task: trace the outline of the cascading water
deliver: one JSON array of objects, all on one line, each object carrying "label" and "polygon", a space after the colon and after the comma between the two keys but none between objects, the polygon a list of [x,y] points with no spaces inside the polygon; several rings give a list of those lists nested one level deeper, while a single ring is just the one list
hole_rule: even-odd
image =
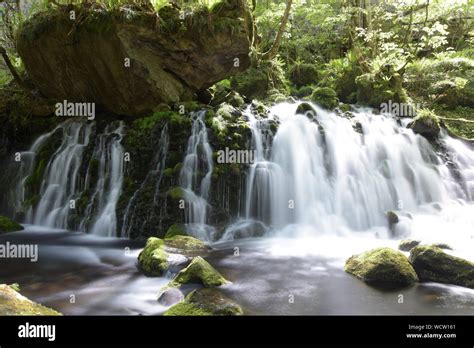
[{"label": "cascading water", "polygon": [[186,153],[180,175],[179,182],[184,194],[186,203],[185,222],[189,232],[196,236],[206,240],[210,239],[211,230],[206,226],[207,218],[208,201],[211,184],[211,180],[213,169],[213,165],[212,150],[208,140],[207,128],[204,122],[206,111],[204,110],[193,114],[192,131],[188,141]]},{"label": "cascading water", "polygon": [[[130,232],[135,223],[135,214],[136,203],[144,189],[148,185],[150,181],[155,180],[155,191],[153,201],[153,208],[151,215],[155,214],[155,212],[160,186],[163,176],[163,172],[165,168],[169,145],[168,124],[165,124],[161,132],[158,148],[153,159],[153,163],[155,163],[154,168],[148,172],[144,180],[138,189],[134,193],[131,198],[126,207],[122,226],[121,235],[122,236],[130,237]],[[147,221],[143,221],[142,226],[146,224]]]},{"label": "cascading water", "polygon": [[[398,124],[395,118],[371,114],[369,110],[357,110],[352,118],[339,116],[313,105],[317,114],[296,114],[297,104],[284,103],[274,106],[268,119],[257,120],[247,111],[253,136],[253,148],[257,150],[257,161],[249,168],[246,197],[246,218],[260,220],[277,230],[286,229],[309,230],[300,227],[310,226],[311,233],[334,233],[339,234],[359,230],[364,231],[379,226],[387,226],[386,211],[393,210],[416,212],[421,206],[435,202],[445,202],[455,199],[472,200],[473,172],[472,151],[458,141],[445,135],[444,140],[458,155],[457,160],[464,182],[456,182],[446,165],[427,140]],[[281,122],[272,142],[268,132],[268,123],[277,121]],[[384,228],[381,233],[387,233],[388,229]]]},{"label": "cascading water", "polygon": [[104,133],[99,136],[93,157],[99,160],[98,179],[95,191],[89,204],[90,207],[96,205],[97,216],[92,226],[91,233],[104,236],[116,236],[117,223],[116,210],[116,206],[121,193],[123,178],[123,173],[124,151],[121,142],[123,138],[124,125],[121,121],[117,127],[108,125]]},{"label": "cascading water", "polygon": [[40,191],[40,200],[35,210],[33,220],[29,222],[39,225],[68,229],[68,218],[71,211],[70,202],[79,198],[78,186],[83,154],[85,149],[88,145],[92,131],[92,124],[73,122],[67,122],[61,126],[62,133],[62,143],[56,151],[51,157],[46,167],[43,178]]},{"label": "cascading water", "polygon": [[[122,122],[107,126],[103,134],[97,135],[95,147],[92,142],[95,132],[96,123],[66,121],[50,132],[39,137],[32,146],[29,151],[22,153],[21,178],[17,187],[17,211],[21,210],[25,203],[29,180],[41,173],[40,169],[44,168],[42,176],[34,179],[41,182],[38,194],[38,203],[30,205],[26,214],[25,221],[33,224],[64,229],[71,228],[71,220],[76,214],[76,203],[83,198],[84,193],[95,185],[93,193],[88,199],[86,211],[79,225],[79,229],[85,231],[104,236],[114,236],[117,224],[115,210],[117,202],[120,196],[123,176],[123,148],[121,144],[123,136],[124,126]],[[49,156],[47,161],[43,158],[42,163],[37,163],[37,157],[44,149],[48,142],[52,141],[54,136],[59,143],[55,151]],[[87,148],[93,146],[92,158],[97,164],[96,169],[91,169]],[[91,172],[95,170],[96,181],[91,182]],[[84,176],[84,166],[89,160],[89,168]]]}]

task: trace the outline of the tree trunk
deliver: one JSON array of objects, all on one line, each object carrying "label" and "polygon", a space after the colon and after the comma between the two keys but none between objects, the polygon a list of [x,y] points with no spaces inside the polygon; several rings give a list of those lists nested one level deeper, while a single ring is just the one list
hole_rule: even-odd
[{"label": "tree trunk", "polygon": [[20,85],[18,86],[24,87],[24,84],[22,80],[15,69],[9,58],[5,49],[1,45],[0,47],[0,54],[3,58],[3,59],[15,81]]},{"label": "tree trunk", "polygon": [[267,52],[263,53],[262,58],[264,60],[270,60],[274,58],[278,53],[279,47],[280,47],[283,36],[290,14],[293,1],[294,0],[287,0],[286,8],[276,37],[274,42],[272,46]]}]

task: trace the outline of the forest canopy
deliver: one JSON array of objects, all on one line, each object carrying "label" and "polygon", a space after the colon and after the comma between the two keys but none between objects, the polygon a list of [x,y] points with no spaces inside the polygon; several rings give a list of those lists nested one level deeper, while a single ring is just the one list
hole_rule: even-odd
[{"label": "forest canopy", "polygon": [[[258,99],[274,101],[292,96],[296,98],[310,98],[322,105],[334,107],[340,103],[368,105],[376,108],[388,100],[411,103],[436,112],[459,135],[472,137],[472,108],[474,104],[474,25],[473,0],[414,0],[408,1],[348,0],[344,1],[320,0],[248,0],[247,5],[252,11],[257,35],[252,43],[252,65],[243,73],[220,82],[213,90],[228,89],[237,92],[246,100]],[[191,11],[205,14],[211,22],[213,11],[224,3],[233,1],[201,0],[197,1],[175,0],[143,0],[139,1],[121,0],[88,1],[54,0],[13,1],[1,2],[0,48],[3,58],[0,62],[0,85],[4,86],[15,80],[18,85],[28,78],[16,48],[16,33],[24,21],[40,12],[52,11],[62,6],[100,6],[109,10],[129,6],[159,13],[162,9],[171,5],[182,11]]]}]

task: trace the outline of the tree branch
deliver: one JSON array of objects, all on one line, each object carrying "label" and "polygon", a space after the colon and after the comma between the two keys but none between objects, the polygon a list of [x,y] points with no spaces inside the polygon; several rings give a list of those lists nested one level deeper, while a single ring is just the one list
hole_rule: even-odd
[{"label": "tree branch", "polygon": [[23,81],[20,77],[10,60],[5,49],[1,45],[0,48],[0,54],[5,62],[11,74],[16,82],[22,87],[26,86],[25,85]]},{"label": "tree branch", "polygon": [[265,60],[271,60],[277,55],[283,36],[289,18],[293,0],[287,0],[286,8],[276,37],[274,42],[272,46],[267,52],[263,53],[262,57],[261,58]]}]

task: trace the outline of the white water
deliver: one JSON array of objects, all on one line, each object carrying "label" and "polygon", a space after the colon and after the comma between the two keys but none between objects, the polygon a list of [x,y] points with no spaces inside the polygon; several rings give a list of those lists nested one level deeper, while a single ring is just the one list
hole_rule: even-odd
[{"label": "white water", "polygon": [[208,202],[213,166],[212,150],[208,140],[207,129],[204,122],[206,111],[202,111],[193,114],[192,131],[188,141],[186,153],[180,175],[180,186],[184,192],[186,204],[185,217],[185,222],[190,233],[197,237],[208,240],[212,231],[209,227],[205,225],[207,221]]},{"label": "white water", "polygon": [[[440,242],[447,242],[461,246],[462,242],[473,243],[472,231],[474,211],[472,203],[474,182],[474,152],[461,142],[444,134],[441,138],[449,152],[453,152],[452,160],[460,171],[461,183],[453,177],[448,167],[426,139],[399,125],[395,118],[372,114],[369,110],[359,109],[352,119],[342,117],[313,105],[317,112],[317,117],[296,114],[297,104],[284,103],[274,106],[268,118],[258,120],[247,110],[253,135],[252,148],[257,150],[258,160],[249,168],[245,206],[246,219],[254,219],[265,222],[279,235],[304,239],[324,235],[362,238],[365,231],[370,238],[377,237],[384,239],[390,237],[386,213],[390,210],[399,211],[404,216],[394,230],[395,238],[411,237]],[[274,137],[269,135],[268,124],[277,120],[281,123]],[[362,129],[363,135],[354,130],[356,123]],[[456,225],[457,231],[450,231]],[[229,240],[228,229],[225,235]]]},{"label": "white water", "polygon": [[87,205],[85,216],[79,225],[79,229],[103,236],[115,236],[117,222],[115,210],[117,202],[120,196],[123,176],[123,148],[121,144],[124,126],[121,122],[117,125],[109,125],[102,134],[98,135],[92,156],[98,163],[97,183],[90,183],[90,167],[84,179],[83,170],[84,164],[89,160],[85,153],[87,148],[92,145],[95,128],[95,123],[66,121],[51,132],[39,137],[28,151],[22,155],[22,173],[17,189],[17,210],[24,205],[27,181],[29,176],[33,175],[37,165],[36,160],[37,155],[43,148],[52,136],[61,136],[59,147],[50,157],[44,171],[39,196],[39,201],[35,207],[30,207],[26,215],[26,222],[53,228],[68,229],[71,225],[70,218],[76,208],[77,201],[86,190],[92,188],[93,192]]},{"label": "white water", "polygon": [[59,228],[68,228],[68,218],[71,211],[70,201],[79,198],[77,187],[79,184],[79,172],[82,162],[83,153],[89,142],[92,131],[92,125],[86,123],[68,122],[63,124],[61,128],[63,132],[62,143],[56,151],[51,157],[46,167],[41,186],[40,193],[41,198],[35,210],[33,221],[34,224]]},{"label": "white water", "polygon": [[117,127],[107,126],[105,133],[100,135],[98,139],[98,143],[94,152],[94,158],[99,158],[99,174],[95,192],[93,198],[97,205],[97,217],[92,227],[91,231],[93,234],[111,237],[116,235],[117,222],[116,211],[116,206],[122,190],[123,174],[124,152],[121,142],[123,138],[124,125],[121,121]]}]

